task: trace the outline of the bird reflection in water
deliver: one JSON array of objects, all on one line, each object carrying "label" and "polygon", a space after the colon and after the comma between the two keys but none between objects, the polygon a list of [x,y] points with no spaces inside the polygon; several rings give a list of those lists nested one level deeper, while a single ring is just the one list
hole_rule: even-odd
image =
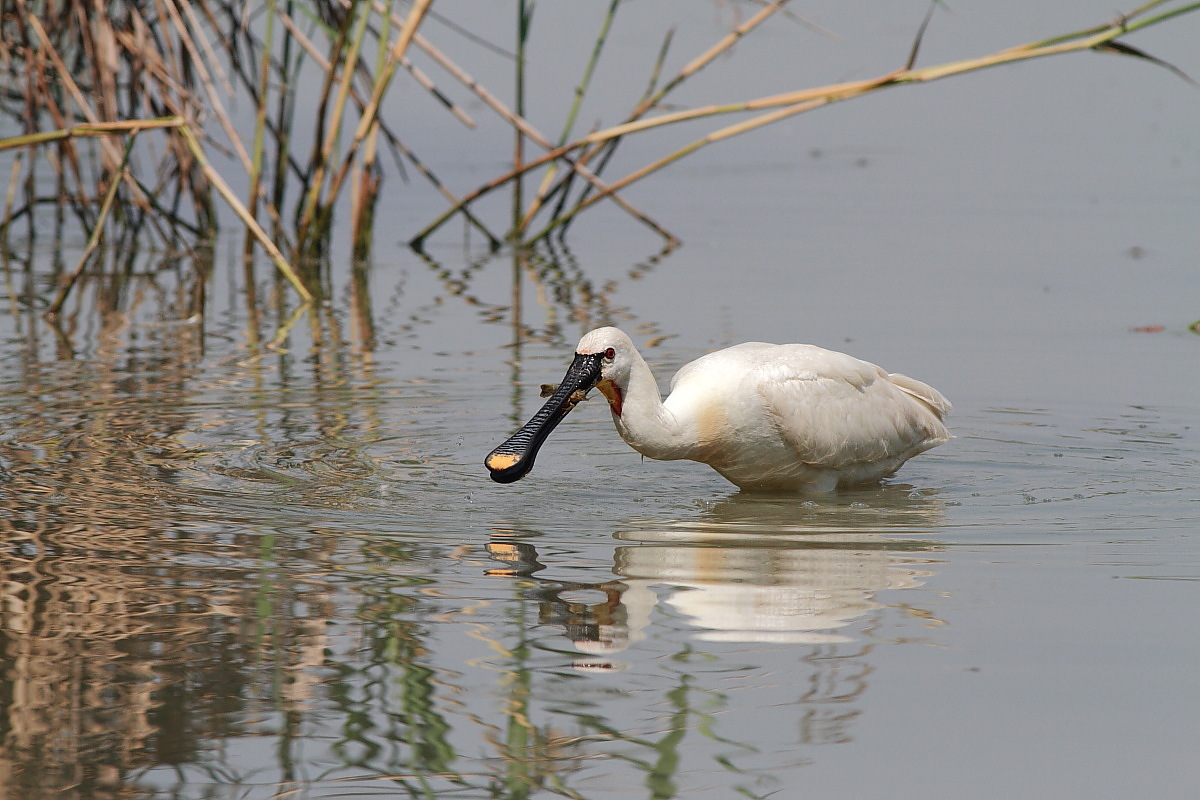
[{"label": "bird reflection in water", "polygon": [[928,552],[940,547],[936,542],[910,534],[936,525],[940,507],[908,486],[892,486],[869,494],[870,504],[857,495],[822,504],[798,504],[794,501],[735,498],[709,506],[699,518],[667,524],[635,525],[614,535],[618,540],[637,543],[614,548],[612,578],[595,582],[552,580],[538,575],[547,569],[535,547],[527,542],[495,539],[487,545],[489,554],[505,565],[488,572],[531,581],[527,596],[539,602],[539,623],[560,625],[577,650],[586,655],[575,666],[588,669],[617,669],[622,665],[610,658],[650,635],[652,612],[661,605],[682,616],[693,628],[695,640],[754,643],[833,644],[855,641],[848,628],[870,612],[884,607],[876,593],[918,587],[934,574]]}]

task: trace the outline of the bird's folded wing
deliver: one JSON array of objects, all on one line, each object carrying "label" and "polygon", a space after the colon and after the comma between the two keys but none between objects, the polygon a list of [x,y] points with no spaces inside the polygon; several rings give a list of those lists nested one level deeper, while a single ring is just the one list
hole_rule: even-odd
[{"label": "bird's folded wing", "polygon": [[830,369],[797,369],[782,365],[765,365],[759,370],[758,390],[768,411],[784,439],[803,462],[828,468],[840,468],[859,463],[874,463],[897,457],[907,457],[951,438],[940,417],[950,409],[949,403],[933,388],[903,376],[890,376],[871,364],[848,358],[847,362]]}]

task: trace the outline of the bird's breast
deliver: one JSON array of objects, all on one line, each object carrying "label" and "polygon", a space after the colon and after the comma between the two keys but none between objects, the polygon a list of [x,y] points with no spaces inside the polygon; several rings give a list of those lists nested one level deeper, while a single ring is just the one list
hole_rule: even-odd
[{"label": "bird's breast", "polygon": [[715,402],[699,404],[695,409],[693,419],[695,440],[699,454],[710,455],[714,449],[722,448],[727,445],[734,436],[736,432],[723,405]]}]

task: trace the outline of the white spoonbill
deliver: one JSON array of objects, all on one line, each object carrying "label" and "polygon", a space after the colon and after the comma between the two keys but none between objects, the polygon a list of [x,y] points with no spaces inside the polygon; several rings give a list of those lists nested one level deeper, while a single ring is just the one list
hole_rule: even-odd
[{"label": "white spoonbill", "polygon": [[706,355],[682,367],[672,379],[670,395],[663,401],[653,374],[629,337],[616,327],[602,327],[583,335],[564,380],[543,407],[519,430],[487,456],[485,463],[494,481],[509,484],[527,475],[545,438],[574,407],[582,393],[596,386],[607,399],[618,434],[633,448],[649,458],[663,460],[688,459],[705,463],[743,490],[828,492],[840,486],[875,482],[892,474],[908,459],[952,438],[942,421],[953,407],[937,389],[901,374],[887,374],[877,366],[845,354],[805,344],[744,343]]}]

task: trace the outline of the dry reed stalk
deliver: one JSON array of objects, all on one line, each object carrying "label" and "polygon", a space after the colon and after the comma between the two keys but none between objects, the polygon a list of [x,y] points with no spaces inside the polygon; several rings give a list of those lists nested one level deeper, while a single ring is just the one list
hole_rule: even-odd
[{"label": "dry reed stalk", "polygon": [[[24,59],[27,76],[25,126],[32,132],[46,114],[58,131],[73,129],[82,119],[95,124],[125,117],[136,120],[146,115],[136,111],[147,106],[191,117],[196,106],[180,79],[170,76],[156,47],[170,48],[171,36],[152,38],[135,4],[122,5],[119,13],[112,13],[96,0],[67,0],[57,14],[47,13],[45,3],[17,0],[22,14],[4,17],[5,39],[11,39],[11,50]],[[100,140],[100,175],[85,177],[84,168],[89,164],[76,153],[75,136],[60,139],[56,154],[49,151],[44,159],[58,176],[58,208],[71,205],[86,230],[92,227],[90,207],[102,200],[91,196],[91,187],[105,182],[104,175],[119,175],[130,191],[119,198],[118,208],[137,207],[137,223],[120,228],[124,235],[133,235],[139,224],[148,223],[170,244],[176,228],[191,228],[170,209],[172,199],[157,197],[171,176],[161,169],[157,185],[143,185],[131,170],[116,170],[115,163],[120,160],[120,149],[105,137]],[[191,192],[202,228],[211,202],[186,166],[187,156],[174,136],[168,138],[175,157],[160,163],[178,165],[173,175],[177,202],[182,193]],[[76,109],[60,108],[57,99],[65,95]],[[171,227],[161,228],[157,216],[166,217]],[[30,197],[31,206],[46,201]]]},{"label": "dry reed stalk", "polygon": [[[626,135],[690,120],[703,119],[729,113],[768,111],[752,119],[719,129],[631,173],[608,187],[596,186],[600,194],[590,197],[585,194],[568,213],[557,210],[551,222],[527,242],[538,241],[597,201],[707,145],[768,124],[831,103],[862,96],[892,86],[924,82],[1004,64],[1084,50],[1105,50],[1148,59],[1181,74],[1175,67],[1115,41],[1117,37],[1198,10],[1200,3],[1192,3],[1149,17],[1145,15],[1169,0],[1153,0],[1112,22],[1077,32],[1018,46],[983,57],[923,68],[913,66],[920,38],[929,20],[925,18],[906,66],[873,79],[840,83],[727,104],[718,104],[646,118],[640,116],[653,107],[675,86],[708,64],[768,16],[778,10],[786,0],[777,0],[688,64],[662,88],[647,95],[625,122],[592,133],[549,151],[542,157],[518,166],[461,197],[460,205],[449,209],[424,228],[409,243],[416,248],[449,218],[478,198],[524,174],[534,167],[561,158],[572,165],[573,174],[587,175],[584,165],[603,147],[611,148]],[[506,110],[504,116],[517,125],[524,121]],[[581,152],[573,161],[569,154],[577,151]],[[540,197],[533,211],[543,206]],[[563,184],[552,191],[563,191]]]},{"label": "dry reed stalk", "polygon": [[660,90],[646,99],[631,113],[630,117],[637,117],[654,107],[677,86],[709,65],[719,56],[725,53],[744,37],[782,8],[789,0],[775,0],[762,8],[754,15],[711,46],[709,49],[686,64],[673,79]]},{"label": "dry reed stalk", "polygon": [[23,161],[22,154],[18,153],[11,166],[8,186],[5,196],[5,206],[3,216],[0,220],[0,239],[7,240],[7,236],[13,217],[13,208],[18,188]]},{"label": "dry reed stalk", "polygon": [[478,126],[473,118],[462,108],[438,88],[432,79],[419,68],[414,65],[408,57],[404,55],[401,59],[400,63],[419,85],[427,91],[467,128],[474,129]]},{"label": "dry reed stalk", "polygon": [[[204,46],[198,46],[181,16],[180,9],[175,0],[162,0],[172,23],[175,27],[180,42],[189,55],[191,66],[197,74],[211,104],[211,112],[223,129],[238,159],[248,175],[252,169],[252,161],[233,125],[230,117],[221,101],[209,69],[205,66],[206,54],[212,54],[204,37],[199,37]],[[190,3],[184,2],[181,6],[197,30],[200,26],[195,22]],[[214,55],[209,55],[215,67],[219,62]]]},{"label": "dry reed stalk", "polygon": [[[7,149],[83,137],[108,137],[114,135],[129,135],[131,139],[144,130],[171,128],[177,131],[208,181],[226,201],[245,226],[254,233],[279,270],[289,281],[306,302],[313,301],[313,295],[300,279],[279,249],[253,218],[218,172],[209,163],[197,138],[183,118],[171,117],[154,120],[135,120],[122,122],[81,124],[68,129],[31,134],[0,140],[0,151]],[[119,183],[119,175],[114,175],[113,184]]]},{"label": "dry reed stalk", "polygon": [[[567,158],[568,153],[580,146],[578,142],[554,147],[539,134],[534,141],[548,149],[542,155],[486,183],[463,196],[409,241],[409,245],[419,250],[427,238],[457,213],[465,212],[470,203],[532,170],[561,158],[575,171],[603,192],[603,197],[611,197],[624,210],[661,235],[670,247],[678,246],[680,240],[654,220],[614,194],[607,185],[588,169]],[[511,119],[521,119],[514,114]],[[526,130],[537,132],[531,127]]]},{"label": "dry reed stalk", "polygon": [[[276,222],[276,232],[281,235],[282,231],[278,224],[279,208],[265,197],[265,191],[254,178],[261,164],[256,168],[254,160],[247,151],[221,100],[210,71],[206,68],[204,55],[210,58],[228,94],[233,96],[233,88],[219,66],[219,60],[204,36],[193,36],[191,31],[201,31],[202,27],[196,17],[192,3],[186,1],[176,6],[176,0],[155,0],[164,6],[184,49],[190,56],[189,66],[199,78],[211,105],[210,112],[216,119],[247,175],[251,177],[251,187],[255,197],[262,196],[269,216]],[[268,253],[277,266],[288,265],[280,270],[295,284],[298,279],[293,272],[290,276],[291,267],[272,241],[273,254],[269,248]],[[249,237],[260,240],[267,235],[259,226],[258,229],[248,228]],[[256,213],[243,208],[245,215],[238,213],[239,219],[256,219]],[[213,185],[225,196],[223,189],[229,188]],[[307,302],[311,300],[311,295],[302,294]],[[206,168],[205,173],[218,174],[213,170]],[[201,7],[207,12],[207,4],[199,3]],[[187,18],[185,25],[180,9]]]},{"label": "dry reed stalk", "polygon": [[[235,128],[217,90],[209,68],[205,66],[205,60],[210,59],[215,70],[220,70],[220,62],[209,46],[208,39],[203,36],[193,37],[191,31],[201,29],[194,15],[191,2],[181,2],[176,6],[176,0],[161,0],[166,7],[180,41],[191,57],[191,64],[197,75],[211,106],[210,111],[216,118],[246,173],[251,173],[251,159]],[[233,95],[233,88],[221,73],[219,77],[225,82],[228,94]],[[180,7],[188,19],[189,29],[180,16]]]},{"label": "dry reed stalk", "polygon": [[[307,241],[309,228],[317,217],[327,217],[327,213],[322,207],[321,198],[327,172],[332,165],[333,152],[339,139],[354,75],[369,16],[369,9],[364,9],[362,4],[353,4],[341,22],[332,49],[335,57],[324,72],[324,80],[319,96],[317,115],[317,133],[313,145],[314,151],[310,161],[314,171],[303,203],[297,238],[302,244]],[[336,84],[331,112],[327,109]]]},{"label": "dry reed stalk", "polygon": [[576,142],[552,149],[535,159],[525,162],[519,169],[515,169],[496,177],[460,198],[459,203],[447,209],[408,242],[409,246],[417,250],[421,250],[425,240],[453,216],[465,209],[475,200],[506,184],[517,176],[564,156],[571,150],[579,147]]},{"label": "dry reed stalk", "polygon": [[347,152],[343,155],[341,167],[333,179],[326,197],[337,197],[350,165],[378,116],[379,108],[383,96],[389,87],[396,68],[407,49],[430,6],[432,0],[414,0],[412,7],[404,23],[390,52],[384,68],[378,75],[374,83],[372,94],[363,110]]},{"label": "dry reed stalk", "polygon": [[[591,80],[606,43],[621,0],[610,0],[609,8],[602,22],[581,79],[577,86],[562,129],[556,144],[561,146],[569,140],[576,118],[591,84]],[[517,234],[523,233],[543,205],[547,193],[557,174],[557,163],[551,163],[546,170],[534,199],[516,226]]]},{"label": "dry reed stalk", "polygon": [[[410,245],[419,249],[427,238],[456,213],[472,201],[517,178],[536,166],[562,158],[571,168],[571,175],[579,175],[600,192],[599,197],[613,197],[623,208],[663,236],[669,246],[678,245],[678,239],[655,221],[620,200],[595,172],[585,166],[595,152],[584,151],[577,160],[566,155],[582,146],[579,142],[554,146],[521,117],[507,108],[469,76],[453,73],[501,116],[548,151],[545,155],[528,164],[514,166],[513,170],[465,195],[457,206],[450,207],[409,241]],[[660,90],[645,97],[626,119],[635,119],[656,105],[673,89],[709,64],[782,7],[789,0],[775,0],[690,62]],[[441,63],[440,52],[419,37],[415,43]],[[533,218],[528,215],[520,222],[520,230],[525,229]],[[541,208],[546,197],[539,197],[533,212]],[[553,191],[564,191],[562,185]]]},{"label": "dry reed stalk", "polygon": [[[17,4],[23,13],[27,24],[37,37],[46,56],[54,66],[67,91],[80,111],[89,122],[96,123],[101,120],[72,76],[72,72],[65,64],[38,17],[27,9],[25,0],[17,0]],[[110,168],[120,161],[120,151],[113,146],[108,141],[102,140],[101,147]]]},{"label": "dry reed stalk", "polygon": [[[117,213],[111,202],[136,204],[150,225],[165,215],[172,227],[159,233],[167,240],[189,227],[178,207],[190,197],[199,232],[214,220],[212,188],[229,203],[248,232],[247,242],[263,242],[278,270],[308,301],[312,294],[255,220],[262,207],[275,223],[275,241],[285,242],[288,231],[279,219],[288,187],[297,175],[302,187],[298,210],[300,243],[328,235],[326,222],[347,180],[356,248],[369,239],[370,215],[378,188],[378,151],[381,135],[438,188],[452,206],[411,241],[416,246],[460,210],[497,247],[500,242],[469,212],[471,202],[539,167],[547,171],[528,207],[514,206],[513,231],[528,243],[563,230],[581,212],[607,197],[672,243],[675,237],[615,193],[705,146],[827,104],[903,84],[924,82],[1008,63],[1087,49],[1109,50],[1175,68],[1115,40],[1122,35],[1197,10],[1200,2],[1167,9],[1168,0],[1152,0],[1116,21],[1082,31],[1011,48],[981,58],[922,68],[914,67],[917,43],[905,67],[878,77],[647,117],[670,93],[783,8],[787,0],[771,0],[663,83],[659,79],[670,36],[666,37],[648,88],[621,123],[568,141],[619,1],[611,0],[556,145],[428,42],[419,30],[433,0],[415,0],[403,17],[393,14],[393,0],[319,0],[315,9],[352,9],[331,31],[332,58],[325,60],[292,19],[293,1],[269,0],[266,24],[285,27],[278,60],[270,43],[261,48],[245,18],[224,41],[236,69],[240,44],[262,59],[246,84],[259,103],[252,154],[247,153],[219,96],[233,90],[205,31],[217,31],[222,0],[153,0],[130,4],[119,18],[99,0],[67,0],[61,17],[38,12],[38,0],[13,0],[19,12],[3,20],[20,32],[0,42],[0,50],[26,59],[28,120],[53,118],[56,130],[0,142],[0,148],[57,143],[45,156],[58,175],[60,207],[73,204],[85,227],[95,233],[91,217],[98,206],[102,226]],[[410,46],[421,50],[513,127],[517,142],[533,142],[545,152],[532,158],[520,151],[511,170],[458,199],[392,134],[380,116],[380,101],[401,66],[466,124],[472,124],[407,58]],[[688,120],[700,120],[732,113],[753,114],[751,118],[720,128],[609,183],[599,177],[623,137]],[[329,107],[307,165],[290,154],[295,89],[289,83],[307,62],[301,47],[325,73]],[[167,140],[173,157],[157,180],[143,185],[125,164],[111,136],[135,134],[153,127],[179,127]],[[251,182],[245,205],[237,202],[200,148],[197,117],[208,106]],[[104,174],[130,188],[105,205],[91,188],[101,181],[84,177],[90,162],[77,155],[75,140],[99,136]],[[177,112],[171,119],[114,123],[104,120],[148,105]],[[264,184],[267,137],[274,137],[274,183],[270,198]],[[12,219],[20,169],[14,166],[2,226],[5,231]],[[374,70],[360,62],[367,34],[381,43]],[[352,104],[360,110],[351,140],[339,155]],[[270,120],[266,112],[269,90],[277,93],[278,113]],[[538,216],[551,219],[536,236],[527,233]],[[25,183],[31,217],[35,203],[32,175]],[[371,88],[365,98],[354,83],[364,75]],[[575,176],[587,183],[573,201]],[[380,31],[372,29],[372,10],[381,15]],[[159,196],[173,180],[174,198]],[[137,228],[124,226],[123,235],[133,236]],[[283,88],[273,88],[272,69]]]},{"label": "dry reed stalk", "polygon": [[78,261],[75,269],[60,286],[57,296],[46,311],[47,318],[52,319],[57,317],[71,290],[82,274],[92,255],[99,245],[106,221],[123,180],[132,148],[136,137],[136,133],[129,138],[124,151],[119,174],[113,175],[109,182],[109,187],[101,207],[94,227],[85,248]]},{"label": "dry reed stalk", "polygon": [[314,295],[303,282],[274,242],[261,227],[216,170],[211,165],[205,156],[198,140],[186,125],[181,125],[179,130],[195,157],[206,178],[225,200],[244,225],[254,234],[277,268],[288,280],[307,304],[314,300]]},{"label": "dry reed stalk", "polygon": [[[416,169],[452,205],[457,205],[459,201],[451,189],[413,152],[395,137],[389,137],[389,144],[404,156]],[[299,27],[289,14],[279,12],[279,19],[289,33],[289,41],[294,41],[303,49],[321,71],[327,73],[331,71],[330,63],[311,40]],[[502,242],[474,214],[464,213],[465,218],[485,236],[493,249],[498,248]],[[400,23],[400,18],[391,13],[390,6],[385,7],[380,1],[372,5],[385,21],[385,28],[393,22]],[[443,105],[452,106],[452,113],[471,127],[476,124],[463,111],[448,101],[443,101]],[[350,92],[361,114],[367,102],[352,85]],[[410,72],[416,74],[415,68],[410,68],[411,62],[405,57],[402,62]],[[429,82],[427,87],[441,98],[445,96]],[[381,68],[386,54],[380,53],[381,60],[376,65],[377,70]],[[380,122],[376,132],[382,133],[385,129]],[[349,0],[343,0],[342,7],[349,7]]]},{"label": "dry reed stalk", "polygon": [[[257,218],[257,207],[262,187],[261,183],[265,148],[266,119],[267,107],[266,100],[270,85],[270,58],[274,45],[275,24],[278,17],[276,4],[276,0],[267,0],[265,40],[265,56],[260,59],[258,82],[258,100],[256,107],[247,207],[250,216]],[[244,257],[248,263],[253,256],[253,246],[256,240],[251,232],[247,230],[244,245]]]},{"label": "dry reed stalk", "polygon": [[[413,64],[406,53],[400,60],[400,64],[413,78],[454,116],[467,127],[472,129],[476,128],[476,124],[469,114],[438,88],[435,82],[419,68]],[[391,11],[392,3],[385,4],[380,0],[373,0],[372,7],[386,23],[401,23],[402,19]],[[421,44],[422,38],[419,33],[414,36],[413,43],[424,49]],[[350,8],[352,0],[338,0],[343,8]],[[386,40],[386,36],[380,34],[380,40]],[[376,68],[380,69],[384,66],[380,62]]]},{"label": "dry reed stalk", "polygon": [[[650,74],[646,89],[639,104],[655,93],[674,35],[674,29],[670,28],[665,34]],[[580,154],[577,160],[578,165],[588,166],[599,151],[603,153],[595,169],[596,174],[603,172],[609,160],[616,151],[615,147],[608,148],[591,148]],[[571,187],[570,182],[571,176],[567,176],[560,184],[551,189],[549,193],[558,197],[555,207],[550,213],[552,219],[563,214],[569,201]],[[561,228],[560,233],[564,235],[569,222]]]},{"label": "dry reed stalk", "polygon": [[[428,40],[418,34],[414,38],[413,43],[506,121],[517,128],[527,137],[553,155],[549,159],[545,153],[517,174],[522,174],[531,169],[564,156],[567,151],[556,147],[540,131],[521,116],[516,114],[472,76],[463,70]],[[475,199],[508,182],[513,176],[509,175],[491,187],[480,187],[480,194],[468,195],[451,206],[447,214],[432,223],[410,240],[411,246],[418,247],[437,228],[456,213],[466,208],[467,198]],[[625,211],[659,234],[672,246],[678,245],[678,239],[652,218],[618,197],[613,196],[614,201]],[[571,171],[602,190],[606,186],[597,175],[569,159],[563,159]]]},{"label": "dry reed stalk", "polygon": [[580,141],[590,144],[602,143],[632,133],[690,120],[737,112],[759,110],[820,100],[831,102],[847,99],[890,86],[925,82],[1005,64],[1062,54],[1102,48],[1120,35],[1141,29],[1179,15],[1200,9],[1200,3],[1194,3],[1158,17],[1133,23],[1131,18],[1166,0],[1155,1],[1113,22],[1079,32],[1021,45],[986,56],[923,68],[905,67],[872,79],[835,84],[768,96],[749,101],[716,105],[665,114],[649,119],[637,120],[594,132]]},{"label": "dry reed stalk", "polygon": [[[623,188],[708,145],[816,108],[831,102],[818,99],[791,105],[764,115],[720,129],[633,172],[612,184],[610,190]],[[529,240],[538,241],[549,235],[554,229],[571,221],[582,211],[603,199],[603,194],[597,194],[582,199],[570,210],[552,220],[549,224]]]},{"label": "dry reed stalk", "polygon": [[[613,189],[623,188],[708,145],[798,114],[836,102],[862,96],[888,87],[929,81],[999,65],[1066,53],[1103,48],[1119,36],[1200,8],[1199,2],[1160,16],[1132,23],[1130,18],[1161,4],[1165,0],[1155,0],[1117,21],[1076,33],[1014,47],[988,56],[924,68],[913,68],[912,63],[916,54],[916,43],[907,66],[876,78],[779,94],[744,102],[703,107],[623,124],[589,134],[580,141],[589,144],[605,143],[632,133],[689,120],[710,117],[733,112],[776,109],[760,116],[715,131],[631,173],[612,184]],[[529,241],[538,241],[602,198],[595,196],[582,199],[570,211],[558,216]],[[1114,52],[1150,58],[1139,51],[1124,47]]]},{"label": "dry reed stalk", "polygon": [[[651,87],[626,118],[624,122],[631,122],[640,118],[646,113],[656,107],[675,89],[707,67],[717,58],[726,53],[746,36],[782,9],[789,0],[775,0],[766,4],[755,14],[717,41],[704,52],[692,59],[658,90],[653,89],[654,82],[652,77]],[[585,150],[578,156],[578,161],[585,164],[590,163],[603,152],[603,160],[595,172],[600,173],[615,151],[620,140],[613,140]],[[561,196],[561,200],[555,212],[555,217],[559,216],[565,206],[570,189],[569,180],[553,190]],[[665,42],[654,70],[656,74],[665,58],[667,42]],[[589,188],[580,198],[580,203],[588,197]]]},{"label": "dry reed stalk", "polygon": [[[402,25],[398,35],[372,85],[372,92],[363,107],[351,141],[342,157],[338,168],[325,188],[325,176],[328,164],[318,164],[318,180],[311,182],[309,200],[304,204],[298,228],[300,241],[304,242],[317,217],[328,219],[333,201],[339,194],[360,149],[378,117],[380,103],[389,86],[399,63],[430,6],[432,0],[416,0]],[[343,76],[343,83],[348,84],[353,75],[349,72]],[[319,199],[324,187],[326,201],[322,204]],[[370,12],[368,7],[363,13],[364,18]]]},{"label": "dry reed stalk", "polygon": [[[299,72],[300,61],[288,57],[295,43],[285,35],[282,62],[274,62],[272,48],[267,47],[253,83],[262,102],[256,118],[253,154],[247,152],[221,97],[234,91],[211,42],[223,41],[236,68],[239,34],[252,49],[255,43],[251,29],[236,27],[228,36],[208,36],[206,30],[221,30],[211,0],[151,0],[122,5],[118,11],[99,0],[64,0],[62,15],[48,14],[38,0],[15,0],[19,13],[5,17],[4,51],[26,60],[28,125],[37,126],[39,115],[54,118],[56,129],[0,141],[0,149],[54,143],[60,147],[44,157],[58,176],[58,206],[72,205],[93,238],[85,259],[99,241],[93,209],[99,208],[101,227],[117,218],[118,209],[132,200],[144,213],[115,231],[122,236],[135,237],[138,225],[151,224],[166,242],[178,241],[180,231],[200,232],[178,215],[189,197],[202,230],[213,222],[211,190],[227,201],[246,230],[248,242],[261,242],[277,269],[308,302],[313,293],[254,219],[263,207],[275,224],[277,240],[287,240],[279,213],[290,174],[305,175],[288,154],[288,123],[270,127],[265,113],[272,67]],[[409,43],[430,0],[416,3],[379,73],[349,152],[330,186],[325,208],[330,213],[347,165],[358,170],[352,199],[359,242],[369,235],[368,201],[377,191],[379,136],[398,142],[377,117],[380,96]],[[121,151],[109,138],[155,128],[178,128],[167,140],[171,158],[150,160],[163,166],[156,181],[142,183],[134,168],[117,168]],[[224,132],[226,143],[249,177],[249,196],[241,204],[199,146],[201,130],[195,121],[204,107]],[[84,175],[89,162],[78,158],[75,141],[98,137],[104,173],[127,185],[128,191],[94,197],[90,188],[101,181]],[[348,103],[358,50],[342,50],[344,74],[336,83],[335,116],[340,120]],[[189,124],[173,119],[112,122],[112,118],[146,106],[170,110]],[[275,192],[270,198],[264,185],[266,136],[276,137]],[[24,158],[18,160],[11,181],[4,223],[23,211],[14,208]],[[312,162],[336,164],[333,148],[338,132],[332,128]],[[32,176],[25,182],[30,220],[33,208],[46,199],[34,196]],[[357,36],[351,47],[360,47],[370,12],[358,13]],[[279,124],[292,106],[281,89]],[[56,98],[65,96],[73,107],[60,109]],[[268,13],[268,26],[284,17]],[[159,227],[159,217],[168,219],[169,227]],[[457,117],[472,122],[459,108]],[[284,85],[292,75],[281,73]]]},{"label": "dry reed stalk", "polygon": [[127,134],[131,135],[147,130],[167,128],[178,128],[185,124],[180,117],[168,117],[159,119],[135,120],[111,122],[83,123],[64,129],[22,135],[0,139],[0,151],[21,147],[26,147],[78,138],[101,138]]}]

